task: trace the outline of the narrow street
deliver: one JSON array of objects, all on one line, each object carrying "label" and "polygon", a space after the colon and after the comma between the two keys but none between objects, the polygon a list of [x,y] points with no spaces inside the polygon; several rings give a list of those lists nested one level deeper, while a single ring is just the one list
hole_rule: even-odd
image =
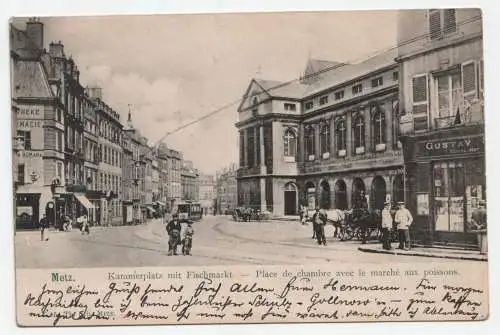
[{"label": "narrow street", "polygon": [[330,225],[326,230],[328,241],[328,246],[318,246],[311,238],[311,226],[301,226],[298,222],[282,221],[236,223],[230,218],[222,216],[207,216],[200,222],[194,224],[195,234],[193,244],[192,256],[167,256],[167,238],[165,227],[160,219],[144,225],[116,227],[99,227],[92,229],[90,235],[82,235],[77,229],[70,232],[50,232],[49,241],[41,242],[38,231],[25,231],[17,232],[15,238],[15,248],[16,264],[17,268],[119,267],[203,265],[286,264],[340,264],[373,263],[388,264],[392,262],[434,262],[450,264],[454,260],[411,256],[363,253],[359,251],[360,241],[341,242],[333,237],[333,229]]}]

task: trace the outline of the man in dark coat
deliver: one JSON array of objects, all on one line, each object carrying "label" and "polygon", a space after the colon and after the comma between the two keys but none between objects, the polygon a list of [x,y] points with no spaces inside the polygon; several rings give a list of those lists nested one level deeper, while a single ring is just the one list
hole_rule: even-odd
[{"label": "man in dark coat", "polygon": [[327,218],[325,212],[320,211],[320,209],[316,208],[315,214],[314,214],[312,219],[313,221],[313,225],[318,244],[321,245],[322,243],[325,247],[327,245],[326,241],[325,232],[325,227]]},{"label": "man in dark coat", "polygon": [[166,229],[169,236],[169,243],[168,241],[169,247],[168,254],[170,257],[173,253],[173,255],[177,255],[177,247],[180,243],[181,224],[180,223],[178,219],[178,214],[177,213],[173,214],[172,220],[167,224]]},{"label": "man in dark coat", "polygon": [[45,238],[45,229],[46,231],[49,227],[49,222],[47,218],[45,213],[44,213],[41,219],[39,224],[41,233],[41,241],[48,241],[48,238]]}]

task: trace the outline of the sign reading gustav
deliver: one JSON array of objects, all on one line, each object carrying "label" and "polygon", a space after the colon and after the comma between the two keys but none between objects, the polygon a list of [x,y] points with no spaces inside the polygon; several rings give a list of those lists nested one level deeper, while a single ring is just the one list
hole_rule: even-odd
[{"label": "sign reading gustav", "polygon": [[484,152],[484,136],[472,136],[470,137],[463,137],[451,139],[441,140],[423,141],[418,143],[416,156],[443,156],[453,154],[459,154],[482,153]]}]

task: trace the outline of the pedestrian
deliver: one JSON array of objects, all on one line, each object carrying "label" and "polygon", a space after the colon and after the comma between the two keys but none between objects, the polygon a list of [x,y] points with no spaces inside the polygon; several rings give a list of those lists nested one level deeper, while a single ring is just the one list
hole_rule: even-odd
[{"label": "pedestrian", "polygon": [[46,229],[48,231],[49,226],[49,222],[47,218],[45,213],[44,213],[39,223],[40,230],[41,234],[41,241],[48,241],[49,239],[45,234]]},{"label": "pedestrian", "polygon": [[384,204],[384,209],[382,210],[381,217],[381,221],[382,239],[383,249],[387,250],[391,250],[392,249],[390,237],[391,230],[393,229],[393,218],[391,214],[391,202],[387,200]]},{"label": "pedestrian", "polygon": [[81,232],[83,236],[85,232],[88,236],[89,234],[89,224],[88,219],[86,215],[83,215],[81,218]]},{"label": "pedestrian", "polygon": [[170,257],[173,253],[173,255],[177,255],[177,247],[180,243],[180,238],[181,228],[182,228],[178,218],[178,213],[174,213],[172,217],[172,220],[167,224],[166,229],[169,236],[168,246],[169,246],[168,254]]},{"label": "pedestrian", "polygon": [[405,203],[401,201],[402,202],[398,202],[399,209],[397,211],[395,215],[395,221],[397,225],[399,240],[399,245],[398,249],[409,250],[410,246],[410,241],[409,228],[413,222],[413,218],[409,210],[405,207]]},{"label": "pedestrian", "polygon": [[472,228],[475,230],[479,230],[486,229],[487,225],[487,212],[485,207],[486,205],[486,201],[482,200],[480,200],[478,204],[478,208],[474,209],[471,215],[472,223]]},{"label": "pedestrian", "polygon": [[192,226],[193,222],[193,221],[190,220],[187,222],[187,226],[184,232],[184,236],[182,240],[182,254],[185,255],[191,255],[192,243],[193,236],[194,234],[194,230]]},{"label": "pedestrian", "polygon": [[322,245],[322,243],[325,247],[327,245],[325,236],[326,214],[327,213],[321,212],[320,213],[320,209],[317,207],[314,215],[313,216],[313,226],[315,226],[315,234],[317,239],[318,245]]}]

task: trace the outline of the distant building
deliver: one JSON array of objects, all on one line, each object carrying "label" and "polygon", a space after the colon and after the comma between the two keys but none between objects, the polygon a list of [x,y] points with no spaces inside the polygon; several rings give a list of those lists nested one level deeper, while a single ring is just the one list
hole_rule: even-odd
[{"label": "distant building", "polygon": [[121,201],[122,195],[122,163],[123,159],[122,136],[122,131],[123,127],[120,121],[120,115],[102,100],[102,88],[95,87],[88,90],[90,98],[94,104],[96,115],[96,121],[99,133],[98,142],[101,159],[99,163],[99,178],[98,187],[101,193],[101,201],[98,209],[100,219],[99,220],[100,224],[105,225],[119,225],[123,223],[123,210]]},{"label": "distant building", "polygon": [[484,89],[482,16],[480,9],[462,8],[400,11],[398,33],[399,44],[397,61],[400,69],[400,89],[401,139],[403,143],[406,173],[406,202],[415,219],[412,229],[412,239],[424,244],[469,245],[477,245],[476,236],[467,228],[473,212],[486,197],[484,130]]},{"label": "distant building", "polygon": [[217,213],[221,214],[225,214],[227,211],[232,210],[238,206],[237,182],[236,178],[237,172],[237,164],[231,164],[230,166],[225,168],[221,170],[216,172],[216,207]]},{"label": "distant building", "polygon": [[200,204],[205,215],[214,213],[214,208],[216,200],[216,181],[214,175],[209,175],[201,174],[199,178],[199,198]]},{"label": "distant building", "polygon": [[181,195],[183,201],[189,200],[190,201],[199,201],[199,173],[194,167],[192,162],[187,160],[182,161],[181,174],[181,191],[182,197]]},{"label": "distant building", "polygon": [[168,197],[169,207],[171,211],[175,211],[177,205],[181,200],[182,196],[181,177],[181,168],[183,157],[181,152],[168,148],[167,147],[168,169]]}]

